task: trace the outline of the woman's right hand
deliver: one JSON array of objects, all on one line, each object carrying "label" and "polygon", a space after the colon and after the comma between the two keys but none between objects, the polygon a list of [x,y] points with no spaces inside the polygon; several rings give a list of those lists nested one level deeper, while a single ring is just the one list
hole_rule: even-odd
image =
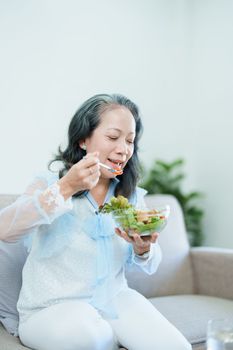
[{"label": "woman's right hand", "polygon": [[89,190],[96,186],[99,180],[100,175],[99,164],[99,152],[95,152],[91,153],[87,153],[85,157],[71,167],[64,177],[63,177],[57,182],[60,187],[60,192],[63,196],[65,200],[72,196],[74,194],[79,191],[85,190]]}]

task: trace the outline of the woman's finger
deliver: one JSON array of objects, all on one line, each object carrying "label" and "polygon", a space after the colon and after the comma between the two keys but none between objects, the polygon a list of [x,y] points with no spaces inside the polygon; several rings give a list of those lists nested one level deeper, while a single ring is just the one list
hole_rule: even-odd
[{"label": "woman's finger", "polygon": [[155,243],[159,235],[159,234],[155,232],[155,234],[154,232],[151,236],[151,243]]},{"label": "woman's finger", "polygon": [[96,153],[90,153],[88,154],[84,157],[83,158],[80,162],[82,162],[83,165],[88,168],[89,167],[95,165],[99,163],[99,159],[98,156],[95,155],[98,153],[94,152]]},{"label": "woman's finger", "polygon": [[115,232],[122,238],[123,238],[128,242],[132,243],[133,241],[128,235],[127,233],[119,228],[115,228]]},{"label": "woman's finger", "polygon": [[151,242],[152,240],[152,235],[147,235],[149,236],[140,236],[140,237],[143,241],[144,242]]},{"label": "woman's finger", "polygon": [[158,235],[159,234],[155,232],[155,233],[150,234],[152,235],[144,236],[140,236],[140,238],[144,241],[142,242],[146,242],[155,243],[157,239]]},{"label": "woman's finger", "polygon": [[87,168],[86,167],[87,176],[95,175],[99,175],[96,173],[99,173],[100,175],[99,169],[99,165],[97,164],[98,165],[93,165]]},{"label": "woman's finger", "polygon": [[133,236],[134,240],[135,243],[139,246],[144,246],[146,242],[144,242],[144,241],[140,236],[140,235],[135,233]]}]

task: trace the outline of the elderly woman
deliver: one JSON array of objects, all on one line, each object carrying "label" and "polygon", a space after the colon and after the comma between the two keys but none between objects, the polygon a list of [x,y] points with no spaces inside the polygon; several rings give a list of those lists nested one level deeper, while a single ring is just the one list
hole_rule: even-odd
[{"label": "elderly woman", "polygon": [[[0,212],[0,239],[8,241],[23,239],[29,250],[29,254],[23,270],[23,282],[17,306],[20,315],[19,334],[22,343],[33,349],[42,350],[113,350],[122,345],[130,350],[153,350],[157,349],[174,350],[190,350],[191,346],[176,328],[165,319],[143,295],[128,287],[124,271],[127,264],[138,264],[146,273],[150,274],[156,271],[161,260],[161,254],[157,239],[159,234],[155,233],[144,239],[135,232],[131,238],[123,230],[116,228],[113,221],[106,215],[100,213],[97,209],[115,195],[121,194],[137,207],[143,207],[145,191],[137,187],[139,167],[137,151],[142,125],[137,106],[125,96],[100,94],[93,97],[84,102],[73,117],[69,126],[67,149],[63,151],[59,148],[58,154],[53,161],[60,161],[62,166],[58,174],[50,172],[37,176],[24,193],[15,203]],[[113,169],[117,165],[119,172],[115,173],[101,166],[101,162]]]}]

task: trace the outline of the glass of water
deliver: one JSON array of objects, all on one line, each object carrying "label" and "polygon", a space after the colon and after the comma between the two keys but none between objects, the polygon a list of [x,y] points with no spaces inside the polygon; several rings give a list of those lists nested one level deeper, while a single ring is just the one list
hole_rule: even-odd
[{"label": "glass of water", "polygon": [[208,322],[207,333],[207,350],[233,350],[233,316],[232,318],[218,319],[209,320]]}]

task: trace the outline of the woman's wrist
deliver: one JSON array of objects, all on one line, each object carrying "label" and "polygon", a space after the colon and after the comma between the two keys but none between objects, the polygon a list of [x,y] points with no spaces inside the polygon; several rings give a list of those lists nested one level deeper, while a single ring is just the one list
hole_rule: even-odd
[{"label": "woman's wrist", "polygon": [[71,197],[74,193],[74,190],[73,189],[66,180],[64,176],[63,178],[60,179],[57,183],[60,189],[60,193],[63,197],[65,201],[66,200]]},{"label": "woman's wrist", "polygon": [[145,253],[149,253],[150,251],[150,246],[149,248],[142,250],[134,249],[134,251],[135,255],[140,256],[144,255]]}]

